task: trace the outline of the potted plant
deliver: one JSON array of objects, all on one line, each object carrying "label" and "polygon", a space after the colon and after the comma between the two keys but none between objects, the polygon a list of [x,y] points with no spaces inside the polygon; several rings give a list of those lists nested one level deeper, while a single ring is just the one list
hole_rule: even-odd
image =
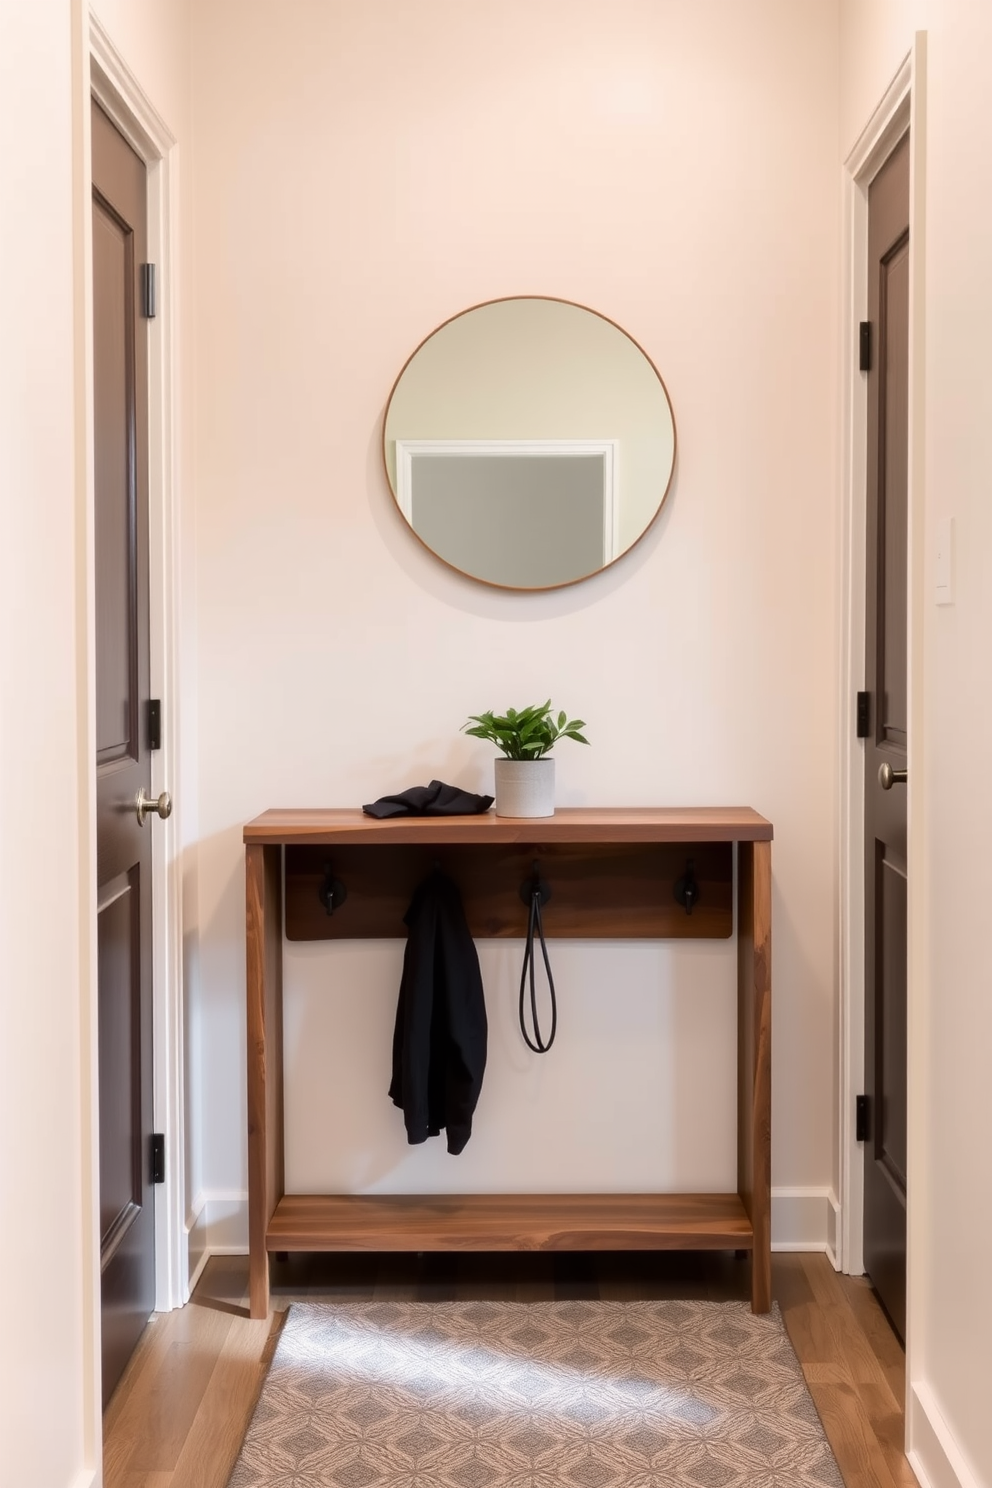
[{"label": "potted plant", "polygon": [[468,734],[493,742],[504,756],[495,761],[495,810],[497,815],[512,817],[548,817],[554,815],[554,761],[549,754],[559,739],[569,738],[583,744],[589,744],[581,731],[585,726],[582,720],[568,720],[563,710],[554,718],[550,699],[543,705],[535,705],[519,710],[509,708],[504,715],[497,715],[491,710],[480,715],[473,715],[463,727]]}]

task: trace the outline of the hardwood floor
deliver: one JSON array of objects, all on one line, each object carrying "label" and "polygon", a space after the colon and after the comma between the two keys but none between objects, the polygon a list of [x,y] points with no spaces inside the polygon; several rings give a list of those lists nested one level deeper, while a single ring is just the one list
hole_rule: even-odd
[{"label": "hardwood floor", "polygon": [[[277,1340],[286,1305],[297,1298],[446,1300],[488,1298],[524,1301],[598,1297],[617,1300],[686,1296],[718,1299],[749,1297],[750,1265],[725,1253],[634,1253],[622,1254],[481,1254],[296,1256],[272,1267],[274,1312],[268,1321],[251,1321],[247,1313],[247,1257],[212,1258],[188,1307],[152,1319],[105,1413],[105,1488],[224,1488]],[[837,1275],[822,1254],[773,1256],[773,1290],[848,1488],[915,1488],[916,1480],[903,1453],[905,1373],[904,1354],[866,1280]]]}]

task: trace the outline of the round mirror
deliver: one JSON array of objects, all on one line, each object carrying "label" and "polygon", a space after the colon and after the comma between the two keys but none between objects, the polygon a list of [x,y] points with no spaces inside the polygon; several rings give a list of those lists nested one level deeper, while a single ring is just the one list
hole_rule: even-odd
[{"label": "round mirror", "polygon": [[509,589],[545,589],[574,583],[603,569],[629,550],[652,524],[666,497],[674,467],[676,439],[673,415],[662,378],[638,344],[606,317],[567,301],[538,297],[504,299],[476,306],[441,325],[411,355],[393,387],[384,419],[383,448],[387,477],[400,510],[417,537],[443,561],[474,579]]}]

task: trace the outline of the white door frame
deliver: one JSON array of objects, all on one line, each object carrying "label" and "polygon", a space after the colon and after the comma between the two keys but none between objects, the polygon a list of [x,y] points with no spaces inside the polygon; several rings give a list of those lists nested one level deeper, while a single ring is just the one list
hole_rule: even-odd
[{"label": "white door frame", "polygon": [[[843,545],[841,750],[840,951],[840,1090],[841,1226],[839,1259],[842,1271],[862,1275],[864,1150],[855,1137],[855,1097],[863,1090],[865,985],[864,964],[864,745],[856,736],[856,692],[864,688],[865,650],[867,383],[858,369],[857,325],[867,314],[869,184],[908,128],[911,132],[910,195],[909,415],[908,672],[909,701],[908,810],[909,925],[908,970],[910,1149],[912,1154],[913,1105],[920,1093],[915,1073],[913,1031],[922,990],[925,963],[916,907],[923,902],[922,763],[922,603],[924,431],[925,68],[926,35],[921,32],[847,159],[844,172],[843,411]],[[918,1202],[917,1165],[911,1160],[915,1174],[911,1203]]]},{"label": "white door frame", "polygon": [[[150,692],[162,702],[162,748],[151,755],[151,791],[154,796],[167,788],[173,797],[173,814],[152,829],[152,950],[155,1131],[164,1133],[166,1145],[165,1183],[155,1188],[156,1311],[166,1311],[188,1300],[188,1243],[185,1222],[184,1059],[180,845],[183,799],[179,769],[179,543],[176,486],[175,358],[177,236],[176,211],[178,197],[176,140],[93,12],[89,16],[90,88],[95,98],[147,166],[149,261],[157,264],[156,315],[149,322],[149,554]],[[87,205],[92,197],[91,162],[87,160]]]}]

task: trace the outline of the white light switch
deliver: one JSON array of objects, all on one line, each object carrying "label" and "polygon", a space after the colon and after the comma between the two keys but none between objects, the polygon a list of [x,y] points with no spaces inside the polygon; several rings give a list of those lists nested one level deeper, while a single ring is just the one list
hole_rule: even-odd
[{"label": "white light switch", "polygon": [[939,605],[949,605],[954,603],[954,518],[946,518],[938,521],[936,531],[935,578],[935,602]]}]

